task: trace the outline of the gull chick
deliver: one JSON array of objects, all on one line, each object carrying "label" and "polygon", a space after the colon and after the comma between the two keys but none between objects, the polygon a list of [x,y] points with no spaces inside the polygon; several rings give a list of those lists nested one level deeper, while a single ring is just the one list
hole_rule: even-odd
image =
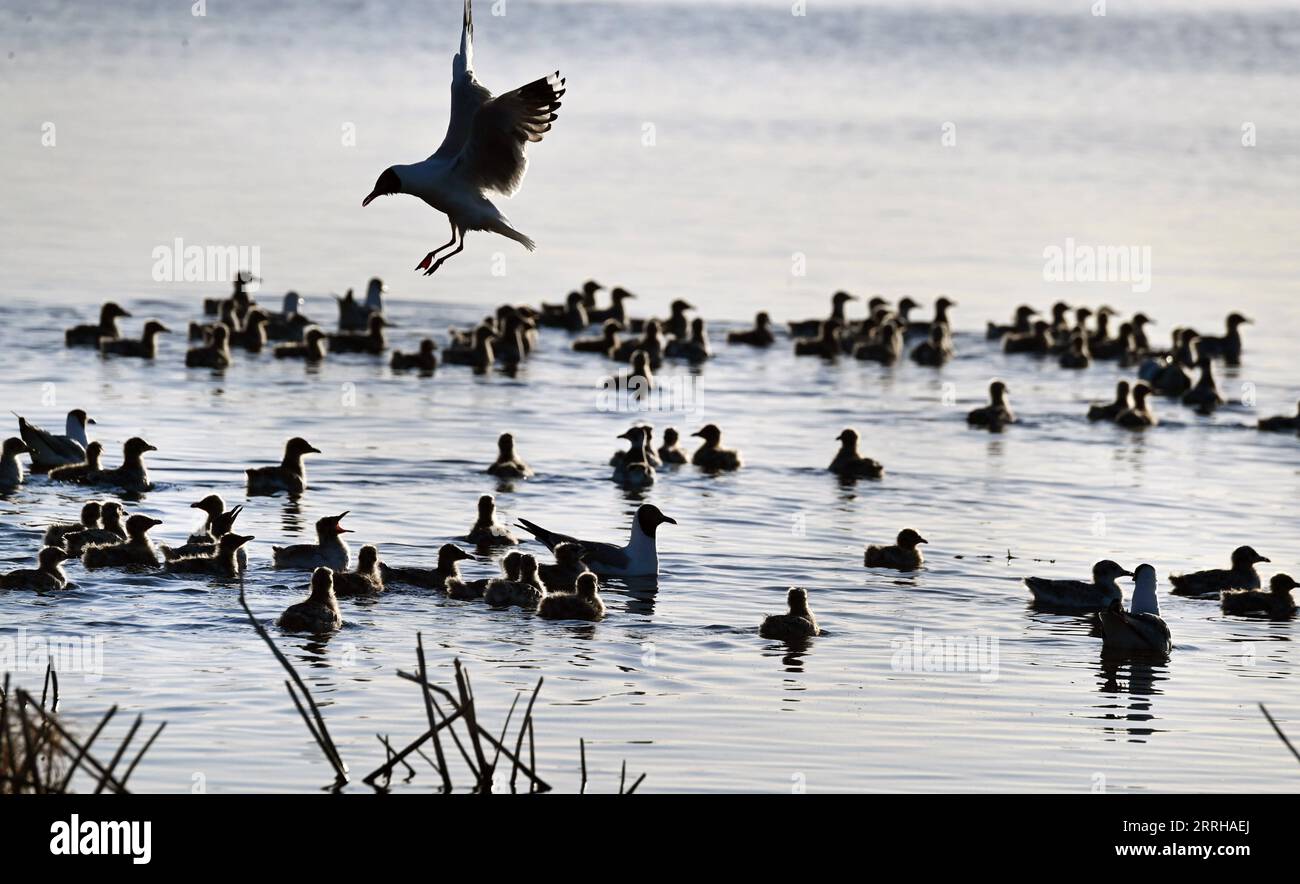
[{"label": "gull chick", "polygon": [[330,632],[341,627],[342,619],[333,585],[334,575],[330,568],[322,566],[315,569],[312,576],[309,598],[287,608],[276,622],[285,631],[319,634]]},{"label": "gull chick", "polygon": [[39,591],[48,591],[62,589],[67,585],[67,578],[61,567],[62,562],[71,557],[59,547],[45,546],[38,553],[36,569],[19,569],[0,574],[0,588],[9,589],[29,589]]},{"label": "gull chick", "polygon": [[1094,565],[1092,571],[1093,578],[1091,582],[1033,577],[1024,577],[1024,582],[1031,592],[1036,603],[1049,607],[1063,609],[1100,611],[1108,609],[1113,602],[1122,600],[1122,593],[1116,582],[1119,577],[1126,576],[1130,577],[1134,574],[1112,560],[1101,560]]},{"label": "gull chick", "polygon": [[323,566],[340,571],[346,570],[350,562],[350,550],[341,535],[352,532],[341,525],[341,521],[349,512],[345,511],[339,515],[319,518],[315,525],[317,544],[300,544],[283,547],[272,546],[274,567],[306,570]]},{"label": "gull chick", "polygon": [[306,476],[303,456],[321,452],[301,437],[292,437],[286,444],[282,462],[278,465],[246,469],[247,483],[247,490],[250,495],[270,495],[283,490],[292,496],[302,494],[306,489]]},{"label": "gull chick", "polygon": [[596,575],[590,572],[585,572],[579,576],[574,593],[549,593],[542,599],[537,612],[541,619],[598,621],[605,615],[605,606],[599,595]]},{"label": "gull chick", "polygon": [[1270,578],[1270,591],[1246,589],[1223,591],[1221,598],[1221,608],[1224,613],[1232,615],[1263,614],[1275,620],[1288,619],[1296,613],[1296,606],[1291,594],[1299,584],[1287,574],[1279,573]]},{"label": "gull chick", "polygon": [[1216,595],[1226,590],[1237,589],[1259,589],[1261,585],[1259,576],[1255,569],[1256,563],[1266,563],[1271,561],[1249,546],[1240,546],[1231,553],[1231,569],[1213,569],[1171,576],[1172,592],[1178,595]]},{"label": "gull chick", "polygon": [[923,554],[917,545],[929,542],[913,529],[907,528],[899,532],[896,539],[896,545],[885,546],[869,545],[864,553],[864,566],[891,568],[902,571],[911,571],[920,568],[923,562]]},{"label": "gull chick", "polygon": [[785,614],[766,616],[760,627],[760,637],[787,641],[804,639],[820,635],[820,629],[808,605],[807,590],[800,588],[790,588],[787,595],[789,611]]}]

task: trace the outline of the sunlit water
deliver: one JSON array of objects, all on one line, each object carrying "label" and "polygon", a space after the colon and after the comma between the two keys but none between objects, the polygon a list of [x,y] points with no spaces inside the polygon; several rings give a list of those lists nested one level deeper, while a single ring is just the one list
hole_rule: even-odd
[{"label": "sunlit water", "polygon": [[[136,314],[180,328],[226,285],[153,282],[153,248],[173,242],[260,246],[266,301],[292,286],[308,296],[307,312],[332,323],[331,291],[386,277],[397,348],[474,320],[501,301],[556,300],[589,275],[638,291],[635,314],[662,314],[672,297],[687,296],[712,321],[718,356],[692,376],[698,408],[647,416],[657,428],[718,422],[747,465],[732,477],[667,471],[645,496],[680,523],[663,527],[658,588],[606,584],[607,620],[582,628],[403,591],[367,605],[344,602],[345,628],[324,644],[271,632],[309,681],[357,778],[384,760],[376,732],[403,743],[423,730],[420,695],[394,671],[413,668],[417,631],[443,683],[457,655],[469,666],[490,724],[499,727],[512,698],[545,677],[536,715],[539,765],[557,789],[577,789],[582,737],[594,789],[615,789],[623,759],[649,790],[1293,790],[1294,767],[1255,706],[1262,701],[1295,733],[1293,624],[1224,618],[1213,603],[1161,596],[1176,646],[1168,663],[1104,664],[1088,619],[1032,611],[1022,576],[1083,576],[1098,557],[1171,571],[1224,565],[1233,546],[1250,542],[1274,561],[1264,569],[1296,572],[1297,439],[1256,433],[1259,415],[1292,411],[1295,401],[1298,14],[1274,9],[1072,15],[985,8],[816,8],[796,20],[785,5],[511,4],[505,18],[479,11],[477,60],[485,82],[500,89],[561,66],[572,89],[509,214],[540,246],[532,256],[480,233],[431,281],[409,269],[445,237],[443,220],[408,200],[358,205],[383,166],[424,156],[442,135],[447,69],[459,13],[375,3],[211,10],[196,21],[181,6],[140,2],[108,12],[19,3],[0,9],[5,194],[0,239],[7,297],[0,309],[0,403],[49,427],[77,405],[93,413],[115,464],[121,440],[140,433],[161,449],[149,459],[158,488],[134,507],[164,519],[157,539],[177,543],[197,522],[188,504],[212,490],[246,506],[239,528],[255,535],[247,599],[264,623],[304,594],[305,577],[268,569],[269,546],[305,537],[317,515],[352,510],[347,523],[389,561],[431,564],[437,547],[468,529],[478,494],[496,491],[501,512],[587,537],[620,539],[639,500],[608,481],[607,459],[636,415],[599,410],[598,382],[611,369],[552,330],[516,379],[444,366],[433,379],[396,374],[369,356],[332,357],[320,370],[243,355],[223,376],[183,368],[180,335],[150,365],[61,348],[61,331],[115,296]],[[110,704],[169,725],[132,781],[148,791],[316,790],[332,776],[284,693],[282,672],[246,621],[232,586],[144,575],[88,574],[73,564],[74,590],[54,596],[0,595],[0,637],[102,636],[103,679],[62,676],[62,709],[83,727]],[[1043,306],[1058,298],[1135,310],[1209,331],[1235,306],[1253,316],[1243,367],[1218,374],[1231,405],[1208,419],[1160,401],[1161,427],[1138,435],[1082,420],[1088,401],[1109,397],[1120,373],[1110,364],[1079,373],[996,352],[981,330],[1025,299]],[[940,370],[794,358],[785,339],[766,354],[724,346],[720,334],[765,307],[780,319],[819,316],[832,289],[956,298],[957,360]],[[1042,250],[1066,240],[1152,247],[1153,285],[1044,283]],[[30,561],[46,521],[73,518],[86,493],[36,480],[1,501],[0,557]],[[242,469],[274,461],[294,433],[319,446],[302,501],[243,497]],[[756,635],[790,585],[806,586],[826,634],[797,652]],[[997,643],[989,672],[906,672],[919,637]],[[931,539],[926,569],[912,577],[863,570],[861,548],[907,525]],[[1023,423],[997,437],[967,429],[962,418],[995,375],[1007,381]],[[885,480],[841,487],[825,470],[845,425],[888,470]],[[500,431],[512,430],[538,477],[502,489],[482,473]],[[39,688],[40,665],[17,669],[22,683]],[[956,123],[957,144],[941,146],[942,123]],[[45,121],[56,123],[56,146],[40,145]],[[1255,148],[1240,144],[1245,121],[1259,132]],[[340,144],[343,124],[356,124],[356,146]],[[661,379],[682,382],[689,369],[669,365]],[[403,789],[434,787],[428,768]]]}]

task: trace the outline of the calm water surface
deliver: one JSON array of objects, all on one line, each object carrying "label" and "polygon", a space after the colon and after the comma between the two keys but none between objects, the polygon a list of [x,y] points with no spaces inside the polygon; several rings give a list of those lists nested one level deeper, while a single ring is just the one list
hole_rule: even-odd
[{"label": "calm water surface", "polygon": [[[419,695],[393,673],[413,667],[417,630],[442,681],[459,655],[498,727],[512,698],[545,676],[536,717],[542,773],[561,790],[578,787],[578,738],[586,739],[593,788],[615,788],[623,759],[649,790],[1294,790],[1295,768],[1255,706],[1262,701],[1297,734],[1295,625],[1224,618],[1213,603],[1161,597],[1177,645],[1168,663],[1104,663],[1088,620],[1031,610],[1022,576],[1081,576],[1102,556],[1171,571],[1224,565],[1233,546],[1247,542],[1296,573],[1297,439],[1254,432],[1257,417],[1294,409],[1296,390],[1299,15],[1276,7],[1108,15],[1104,37],[1092,18],[973,6],[829,8],[792,22],[785,5],[513,4],[504,19],[480,13],[478,65],[497,89],[563,66],[572,90],[509,214],[541,247],[531,256],[479,235],[431,282],[409,270],[445,234],[442,220],[407,200],[357,207],[384,165],[424,156],[442,134],[447,63],[458,16],[387,3],[253,4],[198,21],[140,0],[115,13],[18,2],[0,11],[5,211],[0,214],[0,403],[49,427],[73,406],[90,410],[115,462],[123,438],[146,435],[157,489],[135,507],[165,520],[157,539],[178,543],[198,521],[188,504],[212,490],[247,506],[239,525],[254,536],[248,602],[265,622],[303,595],[304,579],[269,569],[269,546],[308,537],[315,517],[348,509],[357,544],[375,542],[387,561],[431,564],[438,546],[468,529],[479,494],[496,492],[502,513],[591,538],[619,539],[642,498],[679,520],[662,529],[658,587],[606,585],[607,621],[579,628],[403,592],[344,608],[345,628],[325,643],[272,632],[309,682],[357,779],[384,758],[376,732],[402,743],[422,731]],[[183,368],[183,342],[167,338],[154,365],[62,349],[61,329],[90,318],[105,297],[178,329],[226,285],[153,282],[151,250],[180,236],[190,243],[260,245],[266,300],[296,287],[313,315],[333,323],[330,294],[379,274],[389,280],[396,347],[474,320],[501,301],[556,300],[588,275],[638,291],[635,313],[662,315],[673,296],[690,298],[721,333],[766,307],[779,319],[822,315],[831,289],[955,298],[958,358],[940,371],[794,358],[786,341],[764,354],[724,347],[698,372],[669,365],[664,380],[693,379],[698,408],[648,416],[657,428],[717,422],[748,463],[732,477],[668,472],[640,499],[609,483],[606,461],[634,416],[598,410],[597,384],[610,369],[551,330],[517,378],[445,368],[431,379],[395,374],[369,356],[337,356],[318,370],[244,355],[223,375]],[[56,596],[0,595],[0,637],[102,636],[103,679],[63,675],[63,711],[82,725],[112,703],[169,726],[133,779],[145,791],[316,790],[331,776],[284,693],[281,671],[244,619],[232,586],[144,575],[88,574],[71,566],[76,589]],[[1089,400],[1109,397],[1120,374],[1111,364],[1078,373],[998,353],[981,331],[1024,299],[1045,306],[1056,298],[1154,314],[1160,340],[1175,323],[1215,330],[1231,307],[1254,316],[1242,367],[1218,375],[1231,405],[1204,419],[1161,401],[1162,426],[1137,435],[1082,420]],[[1042,249],[1065,239],[1152,247],[1153,287],[1043,283]],[[46,521],[73,518],[85,493],[36,481],[0,500],[0,560],[29,561]],[[319,446],[302,500],[243,498],[242,469],[274,461],[294,433]],[[997,643],[991,672],[907,672],[897,657],[919,638]],[[826,634],[798,652],[756,635],[791,585],[806,586]],[[907,525],[931,539],[926,569],[911,577],[863,570],[860,550]],[[995,375],[1007,381],[1023,423],[998,437],[968,430],[962,418]],[[885,480],[843,487],[824,470],[846,425],[887,468]],[[513,431],[538,477],[503,489],[482,473],[501,430]],[[942,122],[957,123],[957,146],[940,147]],[[1242,122],[1256,123],[1258,147],[1240,146]],[[57,123],[57,146],[39,145],[44,121]],[[340,146],[342,124],[356,124],[356,147]],[[433,788],[425,770],[404,789]],[[39,687],[40,667],[17,673]]]}]

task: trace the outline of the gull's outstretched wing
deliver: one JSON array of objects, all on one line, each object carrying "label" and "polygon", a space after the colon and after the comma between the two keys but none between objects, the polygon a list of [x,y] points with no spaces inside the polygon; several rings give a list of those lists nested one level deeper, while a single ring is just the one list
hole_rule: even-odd
[{"label": "gull's outstretched wing", "polygon": [[490,91],[479,83],[474,76],[472,56],[473,26],[471,0],[465,0],[460,52],[453,58],[449,123],[444,140],[432,156],[449,159],[455,157],[462,149],[469,135],[472,121],[478,108],[492,98]]},{"label": "gull's outstretched wing", "polygon": [[455,163],[470,185],[480,190],[493,190],[509,196],[517,190],[528,167],[524,149],[527,143],[540,141],[556,118],[565,82],[556,72],[484,102],[479,106],[471,122],[469,135]]}]

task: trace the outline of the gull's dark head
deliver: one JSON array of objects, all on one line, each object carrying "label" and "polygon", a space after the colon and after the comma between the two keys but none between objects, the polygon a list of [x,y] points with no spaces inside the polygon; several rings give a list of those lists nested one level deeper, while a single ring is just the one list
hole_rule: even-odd
[{"label": "gull's dark head", "polygon": [[501,566],[507,578],[511,580],[518,580],[520,575],[523,554],[515,551],[506,554],[501,561]]},{"label": "gull's dark head", "polygon": [[394,167],[389,167],[379,176],[372,191],[362,202],[362,207],[366,206],[378,196],[389,195],[402,192],[402,184]]},{"label": "gull's dark head", "polygon": [[352,533],[350,529],[344,528],[341,524],[342,519],[348,514],[348,510],[336,516],[323,517],[317,520],[316,525],[317,536],[323,539],[332,535],[348,533]]},{"label": "gull's dark head", "polygon": [[598,586],[597,576],[593,573],[589,571],[582,573],[577,579],[575,587],[577,596],[588,599],[593,599],[597,596]]},{"label": "gull's dark head", "polygon": [[721,436],[721,430],[714,424],[707,424],[699,430],[693,433],[692,436],[701,437],[707,444],[715,446],[720,444]]},{"label": "gull's dark head", "polygon": [[1108,580],[1114,580],[1120,577],[1129,577],[1133,576],[1133,572],[1127,570],[1113,560],[1101,560],[1094,565],[1092,571],[1095,584]]},{"label": "gull's dark head", "polygon": [[557,564],[569,568],[576,568],[581,565],[581,561],[585,551],[578,543],[565,542],[557,545],[553,551]]},{"label": "gull's dark head", "polygon": [[461,549],[456,545],[448,543],[443,545],[439,551],[439,565],[445,568],[458,561],[468,560],[474,558],[471,554]]},{"label": "gull's dark head", "polygon": [[62,562],[67,560],[71,557],[70,553],[59,547],[47,546],[41,549],[38,554],[38,566],[43,569],[53,568]]},{"label": "gull's dark head", "polygon": [[225,504],[223,499],[218,494],[211,494],[198,501],[192,503],[189,507],[201,510],[212,518],[216,517],[223,513],[225,509]]},{"label": "gull's dark head", "polygon": [[129,516],[126,524],[126,528],[129,536],[136,539],[143,538],[148,531],[154,527],[162,524],[162,521],[140,514]]},{"label": "gull's dark head", "polygon": [[286,454],[290,456],[299,456],[309,454],[322,453],[302,437],[292,437],[286,444]]},{"label": "gull's dark head", "polygon": [[1250,568],[1257,563],[1265,563],[1270,562],[1269,558],[1265,557],[1260,554],[1250,546],[1241,546],[1234,550],[1231,557],[1234,568],[1239,569]]},{"label": "gull's dark head", "polygon": [[536,576],[538,569],[538,563],[535,556],[528,554],[522,554],[518,560],[519,564],[521,578],[529,583]]},{"label": "gull's dark head", "polygon": [[914,548],[919,544],[925,544],[929,542],[912,528],[904,528],[897,536],[897,544],[902,547],[907,548]]},{"label": "gull's dark head", "polygon": [[637,509],[636,520],[643,533],[649,537],[654,537],[658,526],[663,523],[677,524],[675,520],[663,514],[655,505],[644,504]]},{"label": "gull's dark head", "polygon": [[243,509],[243,505],[237,505],[228,511],[220,513],[212,519],[212,533],[219,538],[229,533],[233,530],[233,526]]},{"label": "gull's dark head", "polygon": [[156,451],[157,448],[141,438],[137,437],[131,437],[124,445],[124,458],[128,460],[132,458],[136,458],[140,457],[147,452]]},{"label": "gull's dark head", "polygon": [[372,545],[364,545],[359,552],[357,572],[369,572],[375,569],[379,561],[377,548]]},{"label": "gull's dark head", "polygon": [[233,552],[256,538],[250,535],[242,535],[231,533],[224,534],[219,542],[219,551],[229,554]]},{"label": "gull's dark head", "polygon": [[311,600],[327,603],[334,598],[333,576],[333,569],[321,565],[314,570],[311,581]]},{"label": "gull's dark head", "polygon": [[1288,594],[1298,586],[1295,580],[1287,574],[1283,573],[1277,573],[1270,580],[1270,588],[1272,592],[1280,594]]}]

